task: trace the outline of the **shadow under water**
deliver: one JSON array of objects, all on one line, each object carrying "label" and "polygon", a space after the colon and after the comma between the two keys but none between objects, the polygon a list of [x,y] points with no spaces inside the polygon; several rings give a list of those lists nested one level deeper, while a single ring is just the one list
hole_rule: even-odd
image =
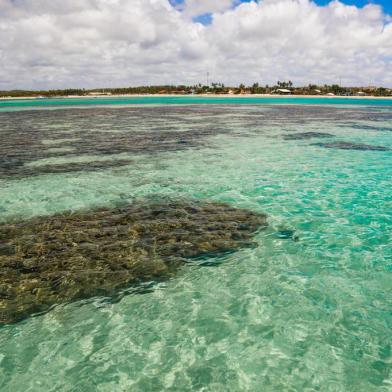
[{"label": "shadow under water", "polygon": [[344,141],[335,141],[337,142],[319,143],[314,144],[314,145],[326,148],[336,149],[349,150],[370,151],[390,151],[390,149],[386,147],[382,146],[371,145],[367,144],[350,142]]},{"label": "shadow under water", "polygon": [[100,295],[105,296],[115,295],[118,290],[136,283],[169,278],[187,259],[209,254],[218,254],[252,245],[252,235],[258,230],[267,226],[266,215],[232,207],[223,203],[188,201],[139,202],[113,209],[103,208],[87,212],[67,213],[0,225],[0,324],[15,322],[32,314],[48,310],[52,305]]},{"label": "shadow under water", "polygon": [[300,133],[286,134],[282,137],[286,140],[303,140],[315,138],[331,138],[335,136],[335,135],[327,133],[321,132],[302,132]]}]

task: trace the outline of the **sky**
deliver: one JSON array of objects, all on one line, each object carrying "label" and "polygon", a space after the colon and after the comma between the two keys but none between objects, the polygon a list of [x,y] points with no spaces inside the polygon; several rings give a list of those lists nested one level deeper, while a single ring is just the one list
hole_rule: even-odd
[{"label": "sky", "polygon": [[[358,7],[358,8],[363,7],[369,4],[375,4],[381,6],[384,12],[388,14],[392,15],[392,0],[341,0],[342,4],[351,5]],[[206,13],[208,14],[201,15],[205,17],[200,17],[194,19],[204,24],[208,24],[212,22],[211,21],[210,14]],[[332,0],[313,0],[315,4],[322,6],[327,6]],[[168,0],[172,5],[177,6],[184,4],[185,0]],[[233,7],[242,3],[250,2],[253,0],[239,0],[235,2],[231,2]],[[218,3],[219,1],[212,1],[209,3]]]},{"label": "sky", "polygon": [[392,85],[392,0],[375,0],[371,2],[364,0],[208,0],[0,0],[0,90],[19,89],[82,88],[117,87],[158,84],[188,84],[205,83],[208,71],[210,81],[233,85],[258,83],[263,85],[291,79],[295,85],[342,83],[347,86]]},{"label": "sky", "polygon": [[[389,13],[391,16],[392,12],[392,1],[390,0],[376,0],[372,1],[366,0],[346,0],[342,3],[349,5],[353,5],[359,7],[363,7],[368,4],[375,4],[379,5],[383,8],[385,12]],[[320,5],[326,5],[331,1],[329,0],[318,0],[314,2]]]}]

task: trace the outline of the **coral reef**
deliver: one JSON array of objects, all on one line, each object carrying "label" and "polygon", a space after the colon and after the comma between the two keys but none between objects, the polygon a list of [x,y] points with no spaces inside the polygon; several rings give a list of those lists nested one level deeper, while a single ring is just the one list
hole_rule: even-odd
[{"label": "coral reef", "polygon": [[95,296],[112,296],[120,289],[141,282],[170,278],[187,259],[235,250],[252,244],[252,235],[259,229],[267,226],[266,215],[232,207],[222,203],[187,201],[166,201],[162,202],[144,201],[112,209],[104,208],[87,212],[67,213],[0,225],[0,323],[9,323],[22,319],[31,314],[48,310],[53,305]]}]

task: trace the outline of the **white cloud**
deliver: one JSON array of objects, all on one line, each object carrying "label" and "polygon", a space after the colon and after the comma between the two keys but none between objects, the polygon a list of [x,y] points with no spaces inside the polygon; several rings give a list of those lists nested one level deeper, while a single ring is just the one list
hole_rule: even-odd
[{"label": "white cloud", "polygon": [[233,4],[233,0],[185,0],[178,8],[183,11],[185,17],[194,17],[209,13],[218,13],[223,12],[231,8]]},{"label": "white cloud", "polygon": [[[337,82],[341,77],[343,84],[381,84],[392,87],[392,24],[377,5],[358,8],[335,1],[322,8],[307,0],[263,0],[258,3],[245,3],[233,8],[231,0],[188,0],[182,12],[171,6],[167,0],[0,0],[0,89],[24,88],[86,87],[174,83],[202,83],[208,70],[214,80],[231,84],[259,82],[265,84],[289,78],[297,84],[313,82],[324,83]],[[207,12],[213,12],[212,25],[206,26],[193,22],[190,18]]]}]

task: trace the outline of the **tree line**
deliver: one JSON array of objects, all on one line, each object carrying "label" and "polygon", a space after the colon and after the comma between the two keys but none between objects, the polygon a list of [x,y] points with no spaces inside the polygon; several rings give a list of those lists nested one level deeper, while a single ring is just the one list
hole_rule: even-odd
[{"label": "tree line", "polygon": [[155,94],[268,94],[279,93],[279,90],[289,90],[292,94],[301,95],[323,95],[327,94],[342,95],[355,95],[361,92],[367,95],[382,96],[392,96],[392,90],[382,87],[344,87],[337,84],[319,86],[315,84],[310,84],[307,86],[296,87],[291,80],[287,81],[278,81],[273,85],[262,85],[257,82],[247,86],[243,83],[237,86],[227,86],[222,83],[211,83],[211,85],[203,85],[200,83],[196,85],[158,85],[116,88],[108,88],[88,89],[80,88],[41,90],[22,90],[0,91],[0,97],[43,97],[48,98],[53,97],[76,96],[109,95]]}]

